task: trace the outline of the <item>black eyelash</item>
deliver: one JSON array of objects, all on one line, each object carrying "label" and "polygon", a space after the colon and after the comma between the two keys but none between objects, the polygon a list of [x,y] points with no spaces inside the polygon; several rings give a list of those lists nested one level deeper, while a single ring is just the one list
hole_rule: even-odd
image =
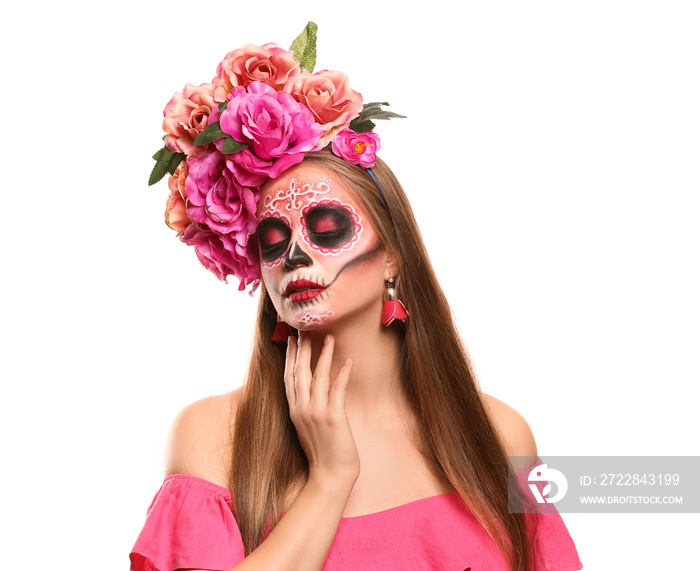
[{"label": "black eyelash", "polygon": [[336,229],[338,230],[333,230],[321,232],[312,232],[313,235],[318,237],[331,238],[342,235],[345,231],[344,229]]},{"label": "black eyelash", "polygon": [[287,240],[282,240],[273,244],[268,245],[264,246],[261,246],[261,250],[263,254],[271,253],[279,249],[283,250],[286,245]]}]

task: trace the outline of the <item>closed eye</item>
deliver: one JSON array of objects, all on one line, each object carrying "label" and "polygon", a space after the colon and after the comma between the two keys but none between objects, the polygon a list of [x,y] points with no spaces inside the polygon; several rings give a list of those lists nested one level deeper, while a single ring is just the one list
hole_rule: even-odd
[{"label": "closed eye", "polygon": [[285,222],[277,218],[270,217],[262,220],[258,225],[257,231],[258,235],[258,241],[260,246],[261,258],[267,262],[271,262],[282,256],[287,249],[291,236],[291,231]]},{"label": "closed eye", "polygon": [[324,248],[336,248],[345,244],[351,240],[355,231],[354,221],[346,209],[340,206],[326,204],[312,207],[305,215],[307,233],[310,240],[315,244]]},{"label": "closed eye", "polygon": [[317,216],[312,220],[313,224],[312,230],[316,233],[326,233],[336,231],[338,231],[338,217],[334,213],[324,212]]}]

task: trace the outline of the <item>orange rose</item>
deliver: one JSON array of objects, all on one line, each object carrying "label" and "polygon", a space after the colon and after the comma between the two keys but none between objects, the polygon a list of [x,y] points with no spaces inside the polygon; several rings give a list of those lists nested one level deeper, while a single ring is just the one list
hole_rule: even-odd
[{"label": "orange rose", "polygon": [[182,92],[177,92],[166,106],[164,112],[163,130],[167,133],[165,143],[172,151],[196,155],[204,150],[204,147],[197,147],[193,146],[194,141],[198,134],[207,127],[209,115],[216,104],[213,97],[214,89],[213,84],[203,84],[199,86],[187,84]]},{"label": "orange rose", "polygon": [[238,49],[229,52],[224,59],[217,67],[217,75],[212,81],[216,87],[215,98],[217,102],[226,101],[228,93],[235,87],[239,86],[246,87],[254,81],[259,81],[271,87],[277,91],[281,91],[286,84],[298,76],[300,72],[299,62],[295,61],[293,52],[287,51],[273,43],[268,43],[262,46],[250,44]]},{"label": "orange rose", "polygon": [[168,185],[171,192],[167,200],[165,214],[165,219],[166,223],[171,229],[176,230],[180,235],[192,222],[186,214],[186,200],[185,181],[187,177],[187,169],[183,161],[177,168],[173,176],[169,176]]},{"label": "orange rose", "polygon": [[326,70],[312,74],[304,70],[296,80],[285,87],[285,91],[289,92],[301,103],[308,107],[312,112],[316,121],[324,126],[324,134],[318,145],[325,146],[330,142],[338,131],[348,126],[351,121],[360,114],[363,104],[363,100],[361,95],[349,88],[349,77],[342,72]]}]

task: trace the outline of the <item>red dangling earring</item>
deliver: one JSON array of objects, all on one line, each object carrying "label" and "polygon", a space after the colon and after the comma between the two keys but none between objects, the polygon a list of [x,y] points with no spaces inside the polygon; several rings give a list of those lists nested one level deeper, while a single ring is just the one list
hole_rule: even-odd
[{"label": "red dangling earring", "polygon": [[386,291],[385,289],[384,300],[381,319],[383,325],[388,327],[396,319],[406,322],[407,316],[407,312],[402,302],[396,298],[395,285],[395,279],[393,277],[385,281]]},{"label": "red dangling earring", "polygon": [[281,319],[278,313],[277,316],[277,323],[274,330],[272,337],[273,342],[286,344],[288,341],[288,337],[292,334],[291,329],[289,325]]}]

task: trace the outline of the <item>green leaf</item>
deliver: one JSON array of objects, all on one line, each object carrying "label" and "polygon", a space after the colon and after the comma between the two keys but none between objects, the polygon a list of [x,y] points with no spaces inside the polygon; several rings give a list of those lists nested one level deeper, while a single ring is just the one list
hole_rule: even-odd
[{"label": "green leaf", "polygon": [[407,117],[398,114],[377,108],[373,108],[363,112],[360,116],[364,119],[387,119],[396,118],[405,118]]},{"label": "green leaf", "polygon": [[160,149],[154,154],[152,158],[157,161],[158,161],[163,157],[165,153],[172,153],[169,148],[166,147],[168,146],[164,146],[164,147]]},{"label": "green leaf", "polygon": [[171,175],[175,175],[174,174],[177,168],[180,164],[186,157],[185,153],[173,153],[167,168],[167,172]]},{"label": "green leaf", "polygon": [[198,134],[194,141],[194,146],[201,146],[206,145],[216,140],[230,136],[221,130],[219,122],[213,122],[206,127],[203,131]]},{"label": "green leaf", "polygon": [[359,117],[350,123],[349,128],[353,131],[357,133],[362,133],[370,131],[376,126],[372,121],[368,120],[362,120],[358,121]]},{"label": "green leaf", "polygon": [[294,52],[294,59],[300,63],[300,67],[307,70],[312,73],[316,63],[316,57],[317,25],[313,22],[309,21],[302,33],[292,42],[290,50]]},{"label": "green leaf", "polygon": [[371,102],[363,104],[363,109],[369,109],[378,107],[383,106],[389,106],[389,103],[385,102]]},{"label": "green leaf", "polygon": [[165,175],[167,171],[162,164],[157,162],[154,166],[152,170],[149,178],[148,185],[150,186],[160,181]]},{"label": "green leaf", "polygon": [[168,173],[173,175],[178,165],[184,160],[186,155],[183,153],[176,153],[165,146],[153,155],[153,158],[156,162],[150,175],[148,185],[150,186],[158,182]]},{"label": "green leaf", "polygon": [[351,122],[349,128],[359,133],[370,131],[376,126],[373,120],[388,120],[392,118],[407,118],[396,113],[381,109],[381,106],[388,106],[389,104],[385,102],[371,102],[364,105],[362,110],[358,116]]},{"label": "green leaf", "polygon": [[236,153],[250,146],[246,143],[242,143],[234,139],[229,135],[227,139],[223,143],[221,151],[226,154],[231,154]]}]

